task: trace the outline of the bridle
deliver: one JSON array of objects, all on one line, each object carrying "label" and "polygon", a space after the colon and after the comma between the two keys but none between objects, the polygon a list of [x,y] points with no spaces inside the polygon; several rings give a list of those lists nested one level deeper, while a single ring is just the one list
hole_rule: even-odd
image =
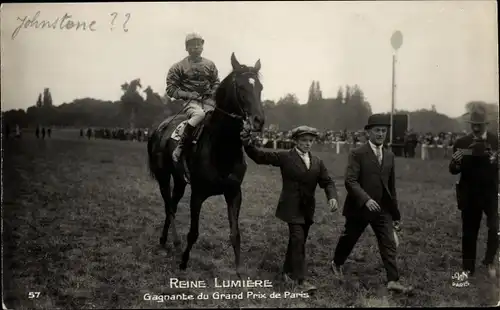
[{"label": "bridle", "polygon": [[202,94],[198,97],[187,100],[183,106],[172,118],[165,126],[167,126],[181,113],[182,113],[189,103],[194,100],[200,101],[203,105],[204,104],[208,105],[212,107],[216,110],[234,119],[242,120],[245,123],[247,123],[248,117],[248,112],[242,107],[241,103],[242,101],[237,90],[236,75],[250,75],[255,78],[257,75],[256,73],[246,68],[246,71],[240,72],[236,72],[232,78],[231,82],[233,85],[232,89],[237,99],[238,103],[237,105],[239,109],[241,114],[230,113],[221,108],[211,104],[207,103],[203,103],[208,96],[207,93]]},{"label": "bridle", "polygon": [[[236,77],[235,77],[237,75],[245,76],[246,75],[253,77],[255,77],[258,75],[256,73],[250,70],[247,70],[247,71],[235,73],[235,75],[233,76],[231,81],[233,86],[232,89],[233,90],[238,102],[237,106],[238,106],[240,114],[233,113],[229,113],[223,109],[214,105],[204,103],[212,107],[216,110],[232,118],[241,120],[246,121],[248,118],[248,111],[247,111],[242,107],[241,102],[242,102],[241,98],[237,89]],[[201,96],[201,101],[203,102],[204,95]]]}]

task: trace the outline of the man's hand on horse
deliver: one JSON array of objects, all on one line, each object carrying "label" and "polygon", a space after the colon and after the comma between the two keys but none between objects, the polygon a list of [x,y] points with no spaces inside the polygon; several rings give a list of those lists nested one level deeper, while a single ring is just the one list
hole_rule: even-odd
[{"label": "man's hand on horse", "polygon": [[244,129],[240,132],[240,137],[242,142],[244,146],[247,146],[251,144],[252,142],[252,138],[250,130]]},{"label": "man's hand on horse", "polygon": [[393,225],[394,230],[398,232],[401,231],[401,221],[395,221],[394,220]]}]

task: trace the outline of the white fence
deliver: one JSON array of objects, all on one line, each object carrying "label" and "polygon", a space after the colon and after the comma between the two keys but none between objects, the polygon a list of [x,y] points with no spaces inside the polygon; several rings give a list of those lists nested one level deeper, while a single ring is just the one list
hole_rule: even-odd
[{"label": "white fence", "polygon": [[420,157],[422,160],[426,160],[444,158],[451,158],[452,152],[453,152],[452,147],[453,146],[434,145],[430,145],[422,144],[420,147]]},{"label": "white fence", "polygon": [[[423,160],[442,159],[447,159],[451,158],[452,150],[451,146],[447,147],[440,145],[432,145],[420,144],[416,147],[415,154],[415,158],[419,158]],[[335,154],[347,154],[351,149],[361,145],[363,143],[350,143],[343,141],[337,141],[339,142],[334,142],[322,144],[318,143],[314,145],[313,150],[326,152],[331,151],[335,152]],[[282,148],[283,142],[275,140],[267,140],[266,147],[275,149]]]}]

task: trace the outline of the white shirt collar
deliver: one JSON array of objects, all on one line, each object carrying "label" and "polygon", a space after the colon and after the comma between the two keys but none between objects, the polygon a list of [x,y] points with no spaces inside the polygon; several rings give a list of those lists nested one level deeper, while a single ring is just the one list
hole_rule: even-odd
[{"label": "white shirt collar", "polygon": [[[479,138],[483,139],[484,140],[488,139],[487,138],[487,131],[485,131]],[[471,133],[472,137],[476,138],[477,137],[473,132]]]},{"label": "white shirt collar", "polygon": [[308,157],[308,152],[304,152],[299,149],[300,148],[295,147],[295,149],[299,155],[299,156],[304,157]]},{"label": "white shirt collar", "polygon": [[377,147],[382,153],[382,146],[384,145],[377,146],[374,144],[369,140],[368,141],[370,146],[374,153],[376,154]]}]

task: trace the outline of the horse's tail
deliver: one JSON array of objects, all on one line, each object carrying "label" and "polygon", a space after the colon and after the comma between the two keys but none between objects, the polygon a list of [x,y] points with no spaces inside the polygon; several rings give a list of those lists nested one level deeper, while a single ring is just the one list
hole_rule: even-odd
[{"label": "horse's tail", "polygon": [[147,147],[148,155],[148,167],[149,173],[152,178],[156,179],[157,162],[155,159],[155,153],[153,152],[153,148],[156,143],[158,143],[158,130],[157,128],[152,131],[152,132],[148,139]]}]

